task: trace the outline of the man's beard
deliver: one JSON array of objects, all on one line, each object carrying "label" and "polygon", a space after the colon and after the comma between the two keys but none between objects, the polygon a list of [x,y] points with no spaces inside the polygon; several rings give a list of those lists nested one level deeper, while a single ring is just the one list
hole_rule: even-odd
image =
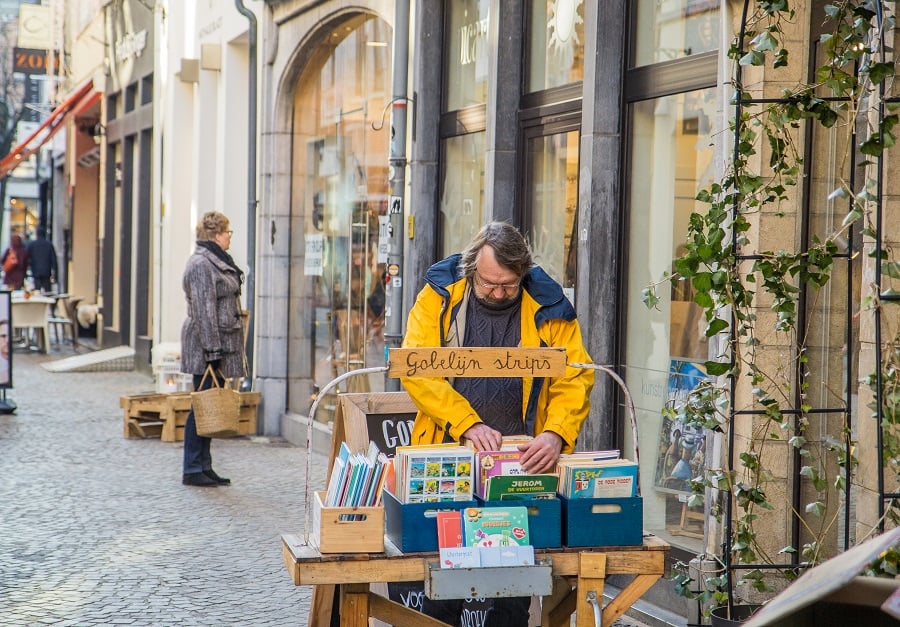
[{"label": "man's beard", "polygon": [[502,298],[494,298],[493,293],[489,293],[484,296],[475,295],[479,302],[488,307],[494,309],[504,309],[513,304],[519,297],[518,289],[515,294],[509,295],[505,293]]}]

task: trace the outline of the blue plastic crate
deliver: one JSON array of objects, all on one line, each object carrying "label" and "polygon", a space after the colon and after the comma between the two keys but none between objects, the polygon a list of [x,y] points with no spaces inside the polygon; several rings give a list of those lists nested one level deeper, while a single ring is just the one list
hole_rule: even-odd
[{"label": "blue plastic crate", "polygon": [[641,545],[643,541],[643,510],[641,497],[606,498],[588,498],[568,499],[560,496],[563,520],[563,544],[569,547],[619,546]]},{"label": "blue plastic crate", "polygon": [[530,499],[495,501],[486,501],[476,496],[481,507],[502,507],[523,506],[528,508],[528,521],[531,544],[536,548],[557,548],[562,546],[562,514],[560,498],[548,499]]},{"label": "blue plastic crate", "polygon": [[386,489],[383,493],[386,535],[393,544],[404,553],[434,551],[438,551],[437,524],[435,515],[437,511],[460,511],[467,507],[477,507],[478,503],[473,500],[465,501],[430,503],[402,503]]}]

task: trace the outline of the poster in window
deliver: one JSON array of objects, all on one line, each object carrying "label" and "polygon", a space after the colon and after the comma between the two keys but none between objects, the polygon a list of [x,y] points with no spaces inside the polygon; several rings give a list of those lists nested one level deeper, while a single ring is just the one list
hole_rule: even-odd
[{"label": "poster in window", "polygon": [[690,492],[689,480],[701,474],[704,462],[704,434],[702,429],[685,424],[678,416],[690,392],[708,378],[702,364],[672,358],[668,376],[667,395],[658,444],[657,465],[655,476],[655,487],[662,491],[675,493]]}]

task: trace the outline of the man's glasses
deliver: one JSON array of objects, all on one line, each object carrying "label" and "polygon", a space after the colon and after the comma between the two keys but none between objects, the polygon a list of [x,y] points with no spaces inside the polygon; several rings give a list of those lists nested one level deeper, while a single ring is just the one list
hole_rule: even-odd
[{"label": "man's glasses", "polygon": [[232,236],[234,232],[233,230],[228,230],[223,233],[225,233],[230,236]]},{"label": "man's glasses", "polygon": [[520,285],[519,281],[512,283],[499,284],[495,283],[489,283],[482,281],[476,272],[473,279],[474,283],[483,289],[490,292],[500,289],[506,292],[512,292],[518,289]]}]

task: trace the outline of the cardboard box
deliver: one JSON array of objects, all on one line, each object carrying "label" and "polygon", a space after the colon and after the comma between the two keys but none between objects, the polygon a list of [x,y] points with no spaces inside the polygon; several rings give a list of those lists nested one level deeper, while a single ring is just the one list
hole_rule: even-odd
[{"label": "cardboard box", "polygon": [[562,546],[562,521],[561,502],[559,498],[549,499],[529,499],[494,501],[485,501],[476,497],[481,507],[500,507],[523,506],[528,509],[528,522],[531,545],[535,548],[557,548]]},{"label": "cardboard box", "polygon": [[467,507],[477,507],[478,503],[474,500],[468,501],[402,504],[391,492],[384,490],[383,495],[386,534],[389,540],[403,553],[434,551],[438,549],[436,511],[460,511]]},{"label": "cardboard box", "polygon": [[385,511],[383,507],[324,507],[325,492],[315,492],[314,496],[310,539],[321,553],[379,553],[384,551]]},{"label": "cardboard box", "polygon": [[643,510],[641,497],[615,498],[584,498],[570,499],[560,497],[562,507],[563,529],[563,545],[570,547],[621,546],[641,545],[643,541]]}]

